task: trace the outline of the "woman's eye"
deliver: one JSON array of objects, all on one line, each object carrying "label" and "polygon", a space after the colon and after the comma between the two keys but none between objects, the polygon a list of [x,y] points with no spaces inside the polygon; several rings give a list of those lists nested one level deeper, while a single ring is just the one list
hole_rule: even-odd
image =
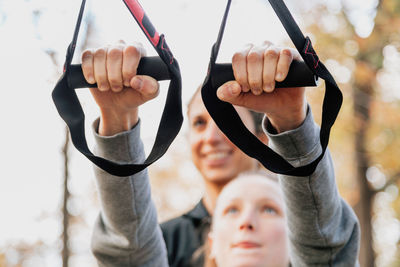
[{"label": "woman's eye", "polygon": [[205,125],[206,122],[202,119],[197,119],[193,121],[192,125],[194,128],[198,128],[204,125]]},{"label": "woman's eye", "polygon": [[231,207],[226,210],[226,214],[234,214],[238,213],[239,209],[238,211],[238,208],[234,207]]},{"label": "woman's eye", "polygon": [[277,214],[278,212],[277,213],[276,209],[273,208],[268,206],[265,206],[262,208],[262,212],[268,214]]}]

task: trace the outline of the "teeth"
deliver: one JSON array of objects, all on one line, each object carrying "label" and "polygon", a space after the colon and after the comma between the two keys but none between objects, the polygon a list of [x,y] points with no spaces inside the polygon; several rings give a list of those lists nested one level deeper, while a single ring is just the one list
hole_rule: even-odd
[{"label": "teeth", "polygon": [[217,152],[215,153],[211,153],[207,155],[208,159],[213,160],[217,160],[225,158],[228,154],[227,152]]}]

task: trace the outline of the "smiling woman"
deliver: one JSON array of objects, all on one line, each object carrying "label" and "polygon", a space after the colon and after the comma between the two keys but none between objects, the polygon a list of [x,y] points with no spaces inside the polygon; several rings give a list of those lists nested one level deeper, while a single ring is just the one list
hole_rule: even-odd
[{"label": "smiling woman", "polygon": [[[192,159],[196,167],[202,175],[206,184],[206,188],[213,191],[217,190],[220,191],[225,184],[238,174],[243,171],[255,169],[257,164],[255,160],[249,157],[232,143],[219,129],[206,109],[204,105],[200,93],[199,89],[194,95],[188,107],[189,133],[189,141],[191,149]],[[257,133],[261,136],[260,130],[255,127],[261,123],[261,119],[257,122],[257,115],[253,115],[249,110],[241,107],[236,107],[237,110],[245,124],[253,133]],[[215,203],[205,203],[209,211]],[[214,197],[211,202],[215,202]]]}]

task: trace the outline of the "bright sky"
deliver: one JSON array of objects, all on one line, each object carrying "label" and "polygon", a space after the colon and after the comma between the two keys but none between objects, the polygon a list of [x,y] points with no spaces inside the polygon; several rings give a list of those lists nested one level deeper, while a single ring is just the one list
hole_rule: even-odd
[{"label": "bright sky", "polygon": [[[40,239],[49,245],[56,244],[62,229],[56,217],[60,206],[62,195],[62,160],[60,152],[64,138],[64,124],[59,117],[51,99],[51,92],[59,75],[45,51],[50,50],[55,51],[59,63],[63,62],[67,46],[71,39],[80,4],[79,0],[60,1],[40,0],[0,0],[0,68],[3,97],[0,97],[0,120],[2,124],[0,143],[0,163],[2,175],[0,179],[0,247],[24,240],[29,243],[33,243]],[[186,104],[194,90],[203,80],[206,73],[211,47],[216,38],[226,1],[205,0],[200,1],[171,0],[167,1],[145,0],[142,4],[157,30],[166,35],[166,40],[180,64],[183,80],[183,100]],[[287,36],[268,4],[259,0],[233,2],[220,55],[219,62],[229,62],[234,51],[249,42],[259,43],[266,39],[278,43]],[[88,2],[86,13],[90,12],[95,18],[96,33],[96,46],[114,42],[120,39],[142,42],[146,47],[149,55],[156,55],[136,23],[121,1],[96,0]],[[90,228],[97,213],[90,209],[90,204],[85,204],[84,194],[93,184],[93,176],[90,162],[71,148],[71,179],[70,188],[73,194],[81,196],[80,203],[81,209],[89,210],[85,218]],[[142,108],[141,117],[145,118],[143,125],[143,134],[147,149],[151,148],[163,104],[168,83],[163,81],[160,98]],[[87,129],[97,114],[97,110],[87,90],[81,90],[79,94],[87,116]],[[32,261],[31,266],[60,266],[57,248],[47,256],[45,261]],[[89,245],[90,233],[84,233],[81,242],[81,246],[77,250],[88,251]],[[84,266],[90,260],[84,257],[74,259],[75,266]],[[35,21],[32,15],[34,11],[42,11],[39,20]],[[87,137],[92,145],[91,132],[88,128]],[[79,61],[79,51],[74,58]]]}]

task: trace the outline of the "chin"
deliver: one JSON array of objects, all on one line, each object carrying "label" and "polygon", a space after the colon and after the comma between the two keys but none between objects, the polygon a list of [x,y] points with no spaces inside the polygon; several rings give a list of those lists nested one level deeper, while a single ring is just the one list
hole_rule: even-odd
[{"label": "chin", "polygon": [[216,184],[225,184],[231,181],[235,176],[235,175],[221,171],[208,171],[204,173],[203,177],[205,177],[208,182]]},{"label": "chin", "polygon": [[247,258],[245,259],[238,259],[236,260],[228,266],[235,267],[261,267],[268,266],[264,261],[256,259]]}]

